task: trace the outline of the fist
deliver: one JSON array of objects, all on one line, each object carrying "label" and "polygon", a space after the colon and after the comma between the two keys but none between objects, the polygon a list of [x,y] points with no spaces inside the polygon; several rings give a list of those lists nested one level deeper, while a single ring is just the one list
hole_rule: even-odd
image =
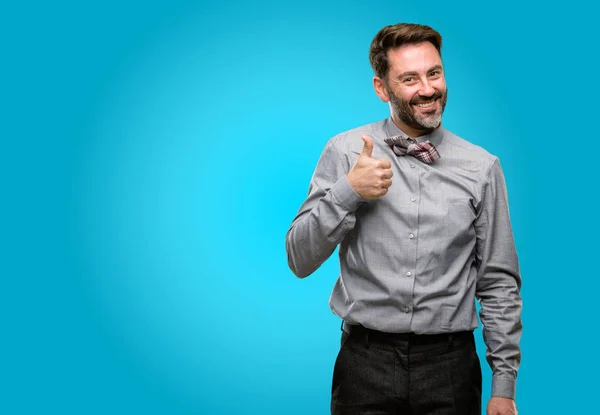
[{"label": "fist", "polygon": [[347,175],[348,180],[355,192],[365,199],[376,199],[386,194],[392,182],[391,180],[392,174],[391,163],[389,160],[372,158],[373,144],[372,139],[367,136],[361,136],[364,143],[363,148],[354,166]]},{"label": "fist", "polygon": [[486,414],[489,415],[516,415],[518,414],[516,406],[514,400],[506,398],[498,397],[491,397],[488,403]]}]

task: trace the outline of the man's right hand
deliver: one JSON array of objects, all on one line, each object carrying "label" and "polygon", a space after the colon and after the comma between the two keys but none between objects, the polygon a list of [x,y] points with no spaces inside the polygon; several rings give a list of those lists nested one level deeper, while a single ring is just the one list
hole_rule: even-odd
[{"label": "man's right hand", "polygon": [[365,199],[376,199],[386,194],[392,182],[391,179],[392,175],[391,162],[385,159],[376,159],[372,158],[373,144],[372,139],[367,136],[361,136],[364,143],[362,151],[353,167],[347,175],[348,180],[355,192]]}]

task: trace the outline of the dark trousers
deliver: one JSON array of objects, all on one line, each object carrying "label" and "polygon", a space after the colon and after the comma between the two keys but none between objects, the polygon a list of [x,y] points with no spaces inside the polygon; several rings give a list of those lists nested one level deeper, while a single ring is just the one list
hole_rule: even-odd
[{"label": "dark trousers", "polygon": [[334,368],[332,387],[331,414],[336,415],[355,415],[359,414],[380,415],[387,414],[410,415],[481,415],[481,366],[476,352],[473,332],[466,332],[438,335],[391,334],[369,330],[359,326],[345,326],[342,336],[342,343]]}]

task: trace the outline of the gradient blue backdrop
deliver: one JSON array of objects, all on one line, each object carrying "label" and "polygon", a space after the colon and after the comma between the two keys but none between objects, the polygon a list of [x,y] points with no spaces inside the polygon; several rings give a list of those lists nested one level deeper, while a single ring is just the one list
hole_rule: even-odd
[{"label": "gradient blue backdrop", "polygon": [[[499,156],[506,174],[516,241],[523,273],[524,320],[523,361],[517,385],[520,415],[595,413],[598,366],[596,358],[598,267],[594,267],[598,232],[595,165],[598,86],[596,82],[594,10],[579,0],[552,6],[513,0],[495,3],[374,1],[368,2],[189,2],[175,0],[155,2],[50,2],[4,3],[0,6],[2,182],[2,312],[0,414],[328,414],[332,368],[339,344],[339,320],[328,310],[327,301],[339,268],[334,257],[305,281],[296,279],[287,268],[284,235],[307,191],[309,179],[324,144],[333,134],[386,117],[389,109],[373,93],[367,48],[381,26],[402,21],[430,24],[443,34],[449,98],[444,123],[447,128]],[[490,396],[490,370],[484,362],[484,400]],[[483,362],[484,348],[480,338],[477,346]]]}]

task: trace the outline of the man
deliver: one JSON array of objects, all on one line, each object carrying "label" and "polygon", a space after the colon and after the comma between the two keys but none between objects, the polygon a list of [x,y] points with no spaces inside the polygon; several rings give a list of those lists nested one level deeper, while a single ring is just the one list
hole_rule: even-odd
[{"label": "man", "polygon": [[493,371],[492,396],[486,408],[489,415],[516,414],[515,396],[516,378],[520,360],[521,312],[521,280],[511,226],[504,177],[497,157],[442,128],[441,119],[448,97],[441,55],[441,35],[427,25],[397,24],[383,28],[372,41],[370,55],[375,93],[390,106],[390,118],[336,135],[327,143],[312,177],[308,196],[285,236],[289,267],[301,279],[313,273],[339,245],[340,275],[331,294],[330,307],[343,321],[342,344],[334,367],[331,406],[332,414],[444,414],[473,415],[481,413],[481,369],[472,332],[478,326],[475,299],[479,299],[487,359]]}]

